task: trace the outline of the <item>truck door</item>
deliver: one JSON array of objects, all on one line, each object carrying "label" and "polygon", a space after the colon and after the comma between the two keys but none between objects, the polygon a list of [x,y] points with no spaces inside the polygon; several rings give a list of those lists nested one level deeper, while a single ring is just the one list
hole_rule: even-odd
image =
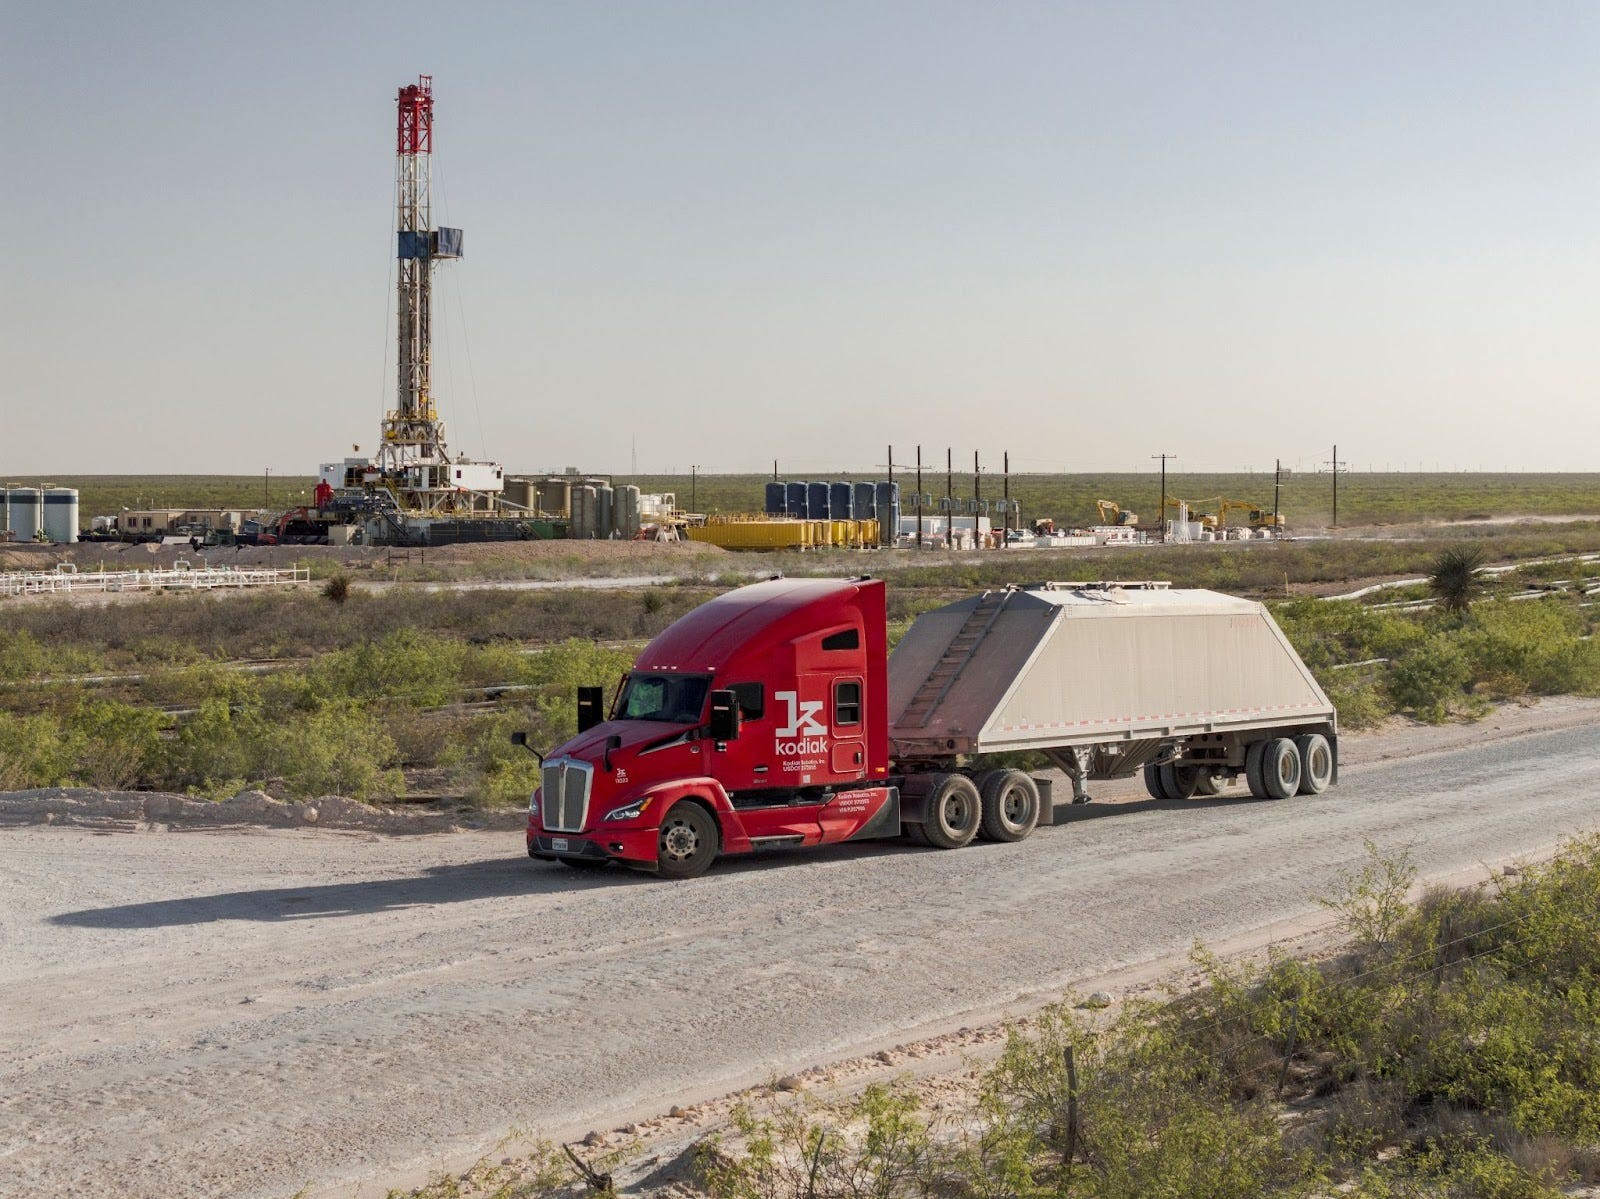
[{"label": "truck door", "polygon": [[850,779],[860,779],[866,776],[865,754],[864,685],[860,676],[833,679],[831,701],[831,746],[830,765],[834,775]]}]

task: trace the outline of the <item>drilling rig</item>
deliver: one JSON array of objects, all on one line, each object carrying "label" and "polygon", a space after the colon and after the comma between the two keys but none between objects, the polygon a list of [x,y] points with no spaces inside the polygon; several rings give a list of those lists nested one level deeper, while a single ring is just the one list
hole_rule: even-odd
[{"label": "drilling rig", "polygon": [[368,541],[425,542],[438,539],[430,533],[441,522],[449,526],[449,539],[489,539],[517,535],[513,527],[502,527],[521,513],[500,509],[504,480],[501,464],[450,455],[432,389],[431,369],[433,273],[437,262],[462,258],[462,229],[433,226],[431,206],[433,103],[430,75],[398,90],[396,196],[397,312],[397,402],[381,421],[379,451],[371,458],[354,457],[321,466],[318,508],[335,516],[328,524],[366,524]]}]

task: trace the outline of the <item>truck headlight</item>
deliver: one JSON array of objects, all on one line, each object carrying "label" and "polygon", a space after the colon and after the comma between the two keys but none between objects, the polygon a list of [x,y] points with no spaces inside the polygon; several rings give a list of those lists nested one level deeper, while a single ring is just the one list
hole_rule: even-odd
[{"label": "truck headlight", "polygon": [[528,808],[529,814],[533,817],[538,817],[539,813],[539,805],[540,791],[536,790],[531,794]]},{"label": "truck headlight", "polygon": [[612,811],[605,816],[605,821],[621,821],[635,819],[642,815],[652,800],[647,797]]}]

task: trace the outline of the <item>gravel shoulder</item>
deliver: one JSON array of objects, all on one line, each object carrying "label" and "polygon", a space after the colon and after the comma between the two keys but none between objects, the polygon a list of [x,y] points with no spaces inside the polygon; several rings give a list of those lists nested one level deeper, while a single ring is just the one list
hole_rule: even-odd
[{"label": "gravel shoulder", "polygon": [[0,834],[0,1194],[195,1196],[371,1195],[487,1153],[512,1127],[563,1139],[634,1123],[666,1144],[715,1124],[732,1093],[783,1074],[838,1084],[910,1068],[937,1077],[999,1038],[995,1020],[1023,1015],[1071,988],[1133,993],[1168,979],[1196,938],[1233,951],[1322,935],[1315,895],[1328,892],[1368,838],[1387,851],[1409,845],[1425,877],[1464,878],[1488,865],[1543,853],[1560,837],[1600,824],[1600,701],[1564,699],[1500,711],[1478,725],[1438,729],[1400,726],[1344,739],[1341,787],[1289,807],[1236,798],[1161,804],[1126,786],[1101,786],[1094,804],[1022,844],[937,853],[884,842],[726,862],[701,880],[671,885],[628,874],[585,875],[525,859],[516,832],[488,828],[399,837],[369,828],[207,826],[170,818],[94,827],[10,823]]}]

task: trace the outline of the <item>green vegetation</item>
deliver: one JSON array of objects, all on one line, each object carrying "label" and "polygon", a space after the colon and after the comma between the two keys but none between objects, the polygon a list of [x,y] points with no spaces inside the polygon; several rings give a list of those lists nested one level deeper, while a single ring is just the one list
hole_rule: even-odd
[{"label": "green vegetation", "polygon": [[[312,593],[176,594],[107,605],[12,601],[0,632],[0,790],[60,785],[179,790],[219,797],[250,784],[293,798],[336,792],[372,800],[416,792],[495,804],[521,802],[532,787],[534,759],[509,747],[508,733],[522,727],[542,747],[566,737],[578,684],[613,685],[638,645],[715,592],[709,585],[663,585],[636,590],[440,591],[353,588],[337,573]],[[1482,599],[1465,611],[1374,608],[1373,603],[1429,596],[1427,585],[1375,593],[1362,602],[1271,598],[1278,621],[1337,705],[1344,728],[1363,728],[1398,713],[1428,722],[1480,716],[1492,702],[1563,693],[1600,694],[1595,610],[1587,596],[1595,563],[1573,557],[1600,544],[1600,526],[1507,531],[1471,543],[1497,559],[1530,562],[1481,584]],[[917,614],[972,589],[1015,581],[1022,562],[1042,577],[1090,579],[1139,573],[1268,598],[1322,580],[1427,573],[1449,542],[1327,542],[1176,547],[1079,555],[990,554],[979,560],[922,562],[889,571],[891,644]],[[821,554],[801,564],[840,567]]]},{"label": "green vegetation", "polygon": [[[692,1178],[673,1181],[674,1192],[716,1199],[1150,1199],[1292,1199],[1345,1194],[1361,1199],[1556,1199],[1572,1187],[1600,1183],[1600,834],[1569,842],[1551,862],[1498,875],[1484,888],[1427,891],[1415,905],[1405,900],[1415,878],[1408,855],[1385,859],[1374,850],[1326,904],[1338,914],[1349,942],[1330,960],[1309,961],[1272,953],[1261,963],[1226,963],[1198,948],[1192,956],[1202,985],[1166,1003],[1130,1001],[1109,1018],[1062,1001],[1010,1031],[1003,1052],[960,1099],[908,1076],[852,1096],[769,1094],[736,1110],[729,1133],[700,1143]],[[542,1143],[528,1157],[480,1167],[409,1193],[413,1199],[577,1194],[578,1174]],[[621,1164],[615,1152],[598,1167],[609,1172]]]},{"label": "green vegetation", "polygon": [[858,1098],[740,1113],[736,1138],[705,1153],[705,1190],[715,1199],[794,1199],[804,1195],[900,1197],[945,1193],[1012,1197],[1134,1199],[1155,1195],[1286,1196],[1329,1194],[1336,1187],[1369,1199],[1392,1196],[1535,1197],[1556,1195],[1560,1185],[1600,1178],[1600,836],[1573,842],[1552,863],[1496,879],[1492,891],[1430,891],[1415,908],[1402,903],[1414,877],[1407,860],[1372,859],[1332,901],[1353,941],[1340,957],[1320,964],[1274,955],[1261,965],[1229,965],[1197,950],[1205,987],[1169,1004],[1130,1003],[1108,1024],[1065,1003],[1046,1010],[1028,1030],[1014,1029],[999,1061],[981,1079],[975,1118],[951,1121],[924,1110],[913,1083],[874,1087]]}]

